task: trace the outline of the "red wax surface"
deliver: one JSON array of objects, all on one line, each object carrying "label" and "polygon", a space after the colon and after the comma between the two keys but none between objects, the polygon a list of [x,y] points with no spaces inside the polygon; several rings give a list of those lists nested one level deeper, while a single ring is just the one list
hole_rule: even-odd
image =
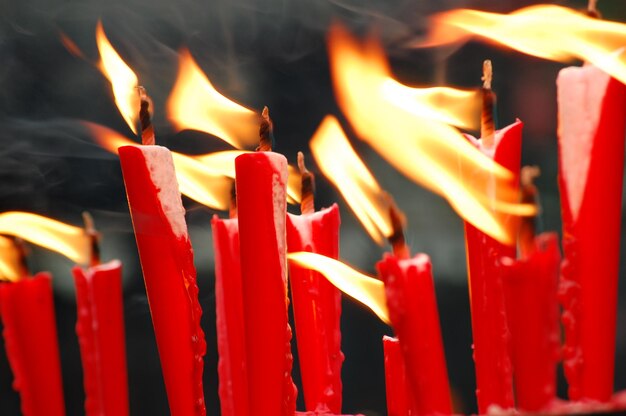
[{"label": "red wax surface", "polygon": [[65,409],[62,384],[62,378],[56,326],[53,295],[50,274],[40,273],[35,276],[13,283],[0,284],[0,312],[4,327],[3,335],[5,342],[7,355],[14,377],[13,388],[20,393],[22,415],[27,416],[65,416]]},{"label": "red wax surface", "polygon": [[79,266],[73,268],[77,302],[77,321],[76,330],[80,346],[84,385],[86,397],[85,408],[87,416],[115,415],[126,416],[129,412],[124,327],[121,264],[118,260],[83,270]]},{"label": "red wax surface", "polygon": [[212,220],[212,229],[215,259],[215,272],[216,320],[218,352],[219,356],[218,367],[221,416],[245,416],[249,414],[248,403],[248,393],[246,367],[245,336],[243,314],[243,296],[241,278],[238,219],[220,219],[215,215]]},{"label": "red wax surface", "polygon": [[400,343],[409,382],[417,413],[421,415],[436,414],[451,414],[452,409],[446,364],[430,260],[426,254],[420,254],[408,259],[399,259],[392,254],[386,253],[377,265],[379,275],[384,282],[390,320]]},{"label": "red wax surface", "polygon": [[557,367],[560,351],[559,307],[557,297],[558,280],[561,260],[557,233],[545,233],[535,237],[535,250],[528,258],[517,260],[507,258],[503,259],[503,276],[508,320],[512,343],[512,356],[516,402],[519,409],[526,411],[537,412],[550,406],[556,397]]},{"label": "red wax surface", "polygon": [[[624,138],[626,106],[626,87],[591,65],[580,68],[567,68],[561,71],[557,82],[559,102],[559,181],[562,208],[564,261],[560,294],[564,310],[562,318],[565,330],[564,367],[569,386],[569,399],[574,400],[588,399],[607,402],[612,396],[613,386],[620,234],[624,153]],[[581,205],[574,207],[570,202],[576,192],[582,192]],[[568,152],[577,152],[583,143],[588,143],[589,151],[570,157]],[[570,127],[581,120],[585,124],[578,129]],[[597,102],[589,102],[592,96],[598,96]]]},{"label": "red wax surface", "polygon": [[288,321],[287,275],[286,258],[286,202],[287,162],[284,156],[270,152],[257,152],[238,156],[235,160],[237,197],[244,313],[249,406],[257,415],[292,416],[295,411],[296,388],[291,377],[292,358],[291,347],[291,331]]},{"label": "red wax surface", "polygon": [[[512,369],[510,353],[510,334],[507,325],[500,261],[503,256],[516,258],[516,247],[502,244],[466,222],[465,227],[467,259],[470,295],[474,355],[479,413],[485,414],[491,404],[506,409],[514,407]],[[495,133],[495,149],[483,149],[480,142],[470,138],[479,149],[518,176],[520,169],[522,123],[518,121]]]},{"label": "red wax surface", "polygon": [[417,414],[412,393],[410,389],[401,348],[398,339],[392,337],[384,336],[383,341],[384,357],[385,375],[386,397],[388,416],[405,416],[413,414]]},{"label": "red wax surface", "polygon": [[[340,316],[341,312],[341,292],[319,273],[290,263],[291,296],[293,307],[297,338],[297,342],[306,409],[310,411],[327,411],[337,414],[341,413],[342,391],[341,368],[344,357],[341,348]],[[287,236],[289,252],[308,251],[337,259],[339,252],[339,231],[340,219],[338,206],[335,204],[329,208],[311,214],[295,215],[287,214]]]},{"label": "red wax surface", "polygon": [[170,409],[172,416],[206,415],[202,383],[203,359],[206,349],[204,334],[200,326],[201,309],[198,300],[198,290],[191,243],[187,235],[176,235],[161,203],[170,203],[159,199],[159,190],[155,185],[150,174],[144,149],[151,148],[150,152],[167,152],[168,163],[159,165],[162,175],[171,178],[176,178],[169,150],[156,146],[124,146],[119,148],[119,153],[129,205],[149,302]]}]

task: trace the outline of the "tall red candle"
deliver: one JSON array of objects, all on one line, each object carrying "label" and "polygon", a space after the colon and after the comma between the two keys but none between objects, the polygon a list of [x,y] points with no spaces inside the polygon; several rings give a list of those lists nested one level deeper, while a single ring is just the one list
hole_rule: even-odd
[{"label": "tall red candle", "polygon": [[[341,368],[344,358],[341,348],[340,318],[341,310],[341,292],[319,273],[292,263],[290,267],[291,294],[296,328],[298,350],[306,408],[310,411],[329,411],[336,414],[341,413],[342,391]],[[287,216],[287,239],[289,252],[309,251],[337,259],[339,252],[339,230],[340,220],[338,206],[335,204],[329,208],[313,213]]]},{"label": "tall red candle", "polygon": [[406,370],[401,348],[398,339],[392,337],[384,336],[383,341],[385,376],[387,411],[388,416],[405,416],[413,414],[417,414],[416,411],[413,397],[406,374]]},{"label": "tall red candle", "polygon": [[557,289],[561,258],[559,250],[558,237],[556,233],[544,233],[534,239],[534,251],[525,258],[519,260],[503,258],[503,274],[508,322],[512,341],[511,346],[516,402],[520,410],[534,412],[544,410],[556,399],[557,364],[559,360],[560,344],[559,309],[557,298]]},{"label": "tall red candle", "polygon": [[[502,244],[466,222],[465,227],[473,339],[478,405],[480,414],[487,413],[489,406],[495,405],[505,409],[514,407],[512,369],[510,354],[510,334],[507,325],[500,261],[503,256],[516,258],[516,246]],[[519,174],[520,164],[522,122],[518,120],[510,126],[496,132],[491,147],[487,146],[479,140],[469,137],[478,149],[515,174]]]},{"label": "tall red candle", "polygon": [[450,414],[452,410],[448,378],[430,261],[426,254],[418,254],[412,258],[401,259],[387,252],[377,266],[378,272],[385,285],[385,290],[391,323],[399,340],[417,414]]},{"label": "tall red candle", "polygon": [[261,415],[292,416],[295,411],[295,402],[297,391],[291,377],[292,357],[290,344],[291,332],[288,322],[287,274],[286,257],[286,202],[287,162],[284,156],[270,152],[257,152],[239,156],[235,159],[237,202],[239,227],[245,334],[249,403],[250,410]]},{"label": "tall red candle", "polygon": [[0,312],[4,327],[3,336],[5,341],[8,360],[14,375],[13,387],[20,395],[23,416],[64,416],[65,412],[60,361],[51,278],[48,273],[40,273],[32,278],[25,278],[19,281],[0,285]]},{"label": "tall red candle", "polygon": [[151,312],[171,414],[175,416],[206,415],[202,384],[203,358],[206,351],[206,344],[200,322],[202,312],[198,299],[198,290],[191,243],[187,231],[182,203],[176,180],[171,154],[166,148],[158,146],[125,146],[118,148],[128,200]]},{"label": "tall red candle", "polygon": [[212,222],[212,228],[215,259],[215,280],[217,342],[219,358],[218,365],[220,408],[222,416],[245,416],[249,414],[246,363],[243,298],[240,261],[239,233],[238,222],[236,218],[223,220],[214,215]]},{"label": "tall red candle", "polygon": [[626,102],[626,86],[590,64],[579,68],[572,67],[561,70],[557,80],[558,94],[559,176],[563,226],[563,246],[565,260],[562,271],[561,295],[564,311],[562,318],[565,330],[564,367],[569,386],[569,397],[573,400],[588,399],[602,401],[610,400],[613,390],[614,361],[621,216]]},{"label": "tall red candle", "polygon": [[86,395],[85,408],[86,416],[115,415],[126,416],[129,412],[127,373],[124,328],[121,263],[116,260],[108,263],[91,267],[85,270],[77,266],[73,270],[76,292],[78,321],[76,327],[80,347],[85,391]]}]

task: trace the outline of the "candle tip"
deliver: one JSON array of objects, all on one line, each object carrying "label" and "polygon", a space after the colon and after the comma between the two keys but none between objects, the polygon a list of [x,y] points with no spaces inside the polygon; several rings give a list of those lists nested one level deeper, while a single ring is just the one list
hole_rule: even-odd
[{"label": "candle tip", "polygon": [[481,78],[483,82],[483,88],[491,91],[492,85],[493,71],[492,64],[491,60],[488,59],[483,61],[483,74]]},{"label": "candle tip", "polygon": [[389,214],[392,231],[391,235],[387,238],[389,243],[392,247],[392,250],[395,256],[401,259],[409,258],[410,252],[405,240],[404,229],[406,225],[406,217],[396,204],[392,196],[388,192],[383,192],[384,197],[386,200],[389,207]]},{"label": "candle tip", "polygon": [[256,151],[272,151],[274,143],[273,128],[273,122],[269,114],[269,108],[265,105],[261,114],[261,119],[259,131],[259,145],[256,149]]},{"label": "candle tip", "polygon": [[597,8],[597,1],[599,0],[588,0],[587,13],[589,17],[597,18],[601,18],[601,16]]},{"label": "candle tip", "polygon": [[82,214],[84,225],[84,231],[90,241],[90,266],[94,266],[99,265],[101,261],[100,256],[100,234],[95,227],[95,223],[90,213],[85,210]]},{"label": "candle tip", "polygon": [[315,187],[315,179],[314,174],[307,169],[305,163],[304,154],[298,151],[297,158],[298,167],[301,174],[301,214],[312,213],[315,211],[314,203]]},{"label": "candle tip", "polygon": [[483,81],[482,94],[483,104],[482,102],[481,125],[481,137],[484,147],[489,148],[494,145],[495,131],[495,122],[494,117],[496,96],[492,89],[493,70],[491,60],[486,59],[483,63],[483,75],[481,79]]},{"label": "candle tip", "polygon": [[152,100],[147,93],[146,89],[142,86],[138,86],[137,88],[140,100],[139,118],[141,127],[141,140],[143,145],[155,145],[155,136],[153,126],[151,121],[153,110]]}]

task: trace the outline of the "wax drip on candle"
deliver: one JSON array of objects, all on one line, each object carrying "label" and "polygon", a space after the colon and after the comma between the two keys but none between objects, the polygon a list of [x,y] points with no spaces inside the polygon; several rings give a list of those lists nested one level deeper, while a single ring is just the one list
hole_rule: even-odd
[{"label": "wax drip on candle", "polygon": [[405,239],[404,232],[404,228],[406,225],[406,218],[403,212],[399,209],[391,195],[385,192],[383,194],[389,206],[389,213],[392,230],[391,235],[387,238],[389,243],[392,247],[392,250],[395,256],[400,259],[408,259],[410,256],[410,251]]},{"label": "wax drip on candle", "polygon": [[299,168],[301,175],[301,203],[300,205],[302,214],[309,214],[315,212],[314,200],[315,192],[315,175],[307,169],[305,164],[303,152],[298,152],[297,157],[298,168]]},{"label": "wax drip on candle", "polygon": [[482,97],[483,101],[481,119],[481,137],[483,144],[486,148],[490,148],[494,145],[495,127],[495,122],[494,118],[495,114],[495,108],[496,96],[492,89],[493,70],[491,60],[485,60],[483,63],[483,75],[481,79],[483,81],[482,92]]},{"label": "wax drip on candle", "polygon": [[148,95],[146,89],[142,86],[137,87],[140,100],[140,105],[139,116],[141,128],[141,140],[143,145],[155,145],[155,136],[153,126],[151,120],[152,107],[153,108],[151,99]]},{"label": "wax drip on candle", "polygon": [[89,212],[85,211],[82,213],[83,221],[85,226],[84,228],[85,234],[89,237],[90,241],[90,246],[91,250],[90,257],[90,268],[101,264],[100,245],[99,245],[101,236],[99,232],[96,230],[95,225],[93,218]]},{"label": "wax drip on candle", "polygon": [[[540,176],[541,172],[539,166],[523,166],[520,173],[521,197],[521,202],[530,204],[539,205],[539,192],[533,181]],[[536,217],[522,217],[519,232],[519,247],[521,258],[528,258],[536,249],[534,239],[536,232]]]},{"label": "wax drip on candle", "polygon": [[273,122],[269,115],[269,110],[266,105],[263,109],[261,116],[261,120],[259,132],[260,139],[259,141],[259,145],[256,149],[256,151],[272,151],[274,143],[273,126]]}]

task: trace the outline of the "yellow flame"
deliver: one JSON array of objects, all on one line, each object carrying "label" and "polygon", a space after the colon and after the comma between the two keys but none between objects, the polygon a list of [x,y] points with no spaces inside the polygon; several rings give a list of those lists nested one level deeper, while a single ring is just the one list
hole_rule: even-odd
[{"label": "yellow flame", "polygon": [[[230,192],[232,185],[232,180],[223,173],[218,172],[214,169],[208,168],[204,163],[191,157],[175,152],[171,152],[181,193],[206,206],[219,210],[227,210],[230,203]],[[93,123],[85,122],[85,125],[89,128],[99,145],[110,152],[118,154],[118,147],[137,144],[122,135],[110,129]]]},{"label": "yellow flame", "polygon": [[385,323],[390,324],[389,314],[386,302],[384,283],[379,280],[356,271],[340,261],[318,254],[307,252],[296,252],[287,254],[288,259],[305,268],[317,271],[323,275],[335,286],[343,292],[362,303],[369,308]]},{"label": "yellow flame", "polygon": [[[519,197],[512,173],[483,154],[472,145],[455,128],[443,122],[450,121],[450,115],[432,117],[440,111],[436,108],[418,115],[413,107],[407,108],[407,100],[394,94],[386,87],[392,78],[384,53],[378,44],[372,41],[362,46],[342,29],[336,26],[331,32],[329,51],[334,84],[340,106],[359,136],[402,173],[415,182],[445,197],[458,214],[484,232],[503,243],[511,244],[515,241],[512,221],[503,221],[500,214],[521,215],[535,215],[535,206],[516,203]],[[453,100],[449,93],[444,101]]]},{"label": "yellow flame", "polygon": [[259,139],[259,118],[256,113],[232,101],[217,91],[196,63],[188,50],[184,49],[179,53],[179,74],[167,104],[168,117],[177,129],[192,129],[208,133],[218,137],[237,148],[241,148],[258,145]]},{"label": "yellow flame", "polygon": [[140,102],[137,89],[138,85],[138,81],[137,77],[130,67],[126,64],[115,50],[107,38],[101,22],[99,21],[96,28],[96,39],[101,59],[98,66],[101,71],[110,82],[112,86],[115,102],[121,114],[133,133],[137,134],[136,124],[138,120],[138,116],[140,107]]},{"label": "yellow flame", "polygon": [[4,237],[0,237],[0,280],[12,281],[16,281],[23,277],[19,274],[21,268],[19,264],[20,260],[20,254],[14,243],[11,239]]},{"label": "yellow flame", "polygon": [[432,46],[463,41],[473,35],[483,37],[523,53],[546,59],[563,62],[578,59],[590,62],[622,82],[626,84],[626,24],[596,19],[571,9],[554,5],[536,5],[520,9],[507,15],[466,9],[461,9],[434,15],[431,33],[425,42],[417,46]]},{"label": "yellow flame", "polygon": [[89,262],[91,253],[91,238],[82,228],[69,225],[55,220],[31,213],[13,211],[0,214],[0,234],[15,236],[29,242],[59,253],[77,263],[86,264]]},{"label": "yellow flame", "polygon": [[389,214],[389,204],[384,192],[376,180],[353,149],[336,118],[332,116],[327,116],[318,128],[310,142],[312,153],[321,171],[335,186],[341,193],[348,204],[370,235],[377,243],[382,244],[384,237],[390,236],[393,231]]}]

